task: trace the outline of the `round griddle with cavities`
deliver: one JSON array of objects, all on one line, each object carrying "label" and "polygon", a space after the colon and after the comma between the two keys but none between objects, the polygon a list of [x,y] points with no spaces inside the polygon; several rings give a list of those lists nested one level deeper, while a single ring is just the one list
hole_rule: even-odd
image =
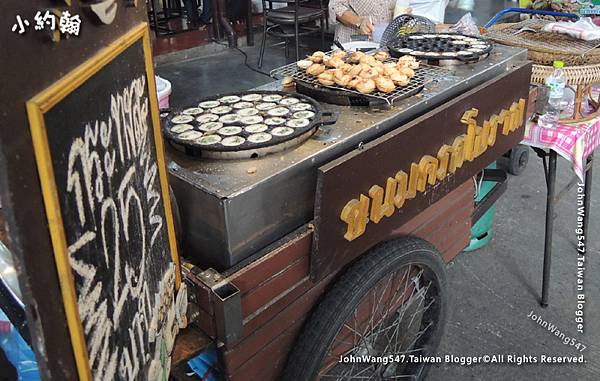
[{"label": "round griddle with cavities", "polygon": [[397,38],[387,43],[387,47],[393,57],[400,57],[404,55],[410,55],[420,59],[435,60],[459,60],[465,62],[475,62],[488,55],[492,49],[492,43],[488,40],[478,37],[452,33],[414,33]]},{"label": "round griddle with cavities", "polygon": [[192,156],[222,159],[253,158],[284,150],[305,141],[322,125],[335,123],[335,120],[323,120],[332,113],[322,112],[318,102],[304,95],[279,91],[252,91],[250,92],[226,94],[203,99],[196,105],[186,108],[180,108],[163,115],[163,134],[173,147]]}]

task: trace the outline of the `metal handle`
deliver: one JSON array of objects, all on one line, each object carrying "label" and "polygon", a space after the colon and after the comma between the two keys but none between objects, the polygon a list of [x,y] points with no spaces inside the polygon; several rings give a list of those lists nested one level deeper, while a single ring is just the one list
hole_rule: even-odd
[{"label": "metal handle", "polygon": [[552,11],[538,10],[529,9],[521,8],[508,8],[499,12],[489,21],[483,27],[487,29],[493,25],[501,18],[506,14],[511,13],[537,14],[542,15],[548,15],[558,17],[566,17],[573,18],[577,20],[580,18],[578,15],[570,13],[565,13]]},{"label": "metal handle", "polygon": [[340,41],[336,39],[335,41],[334,39],[334,44],[343,51],[345,51],[345,49],[343,45],[339,42]]},{"label": "metal handle", "polygon": [[339,112],[325,111],[323,113],[322,111],[320,125],[323,126],[333,125],[333,124],[337,123],[340,114]]}]

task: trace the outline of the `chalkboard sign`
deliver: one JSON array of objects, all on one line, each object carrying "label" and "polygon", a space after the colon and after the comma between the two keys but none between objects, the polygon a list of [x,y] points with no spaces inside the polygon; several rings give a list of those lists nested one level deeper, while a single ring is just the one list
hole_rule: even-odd
[{"label": "chalkboard sign", "polygon": [[177,330],[185,325],[185,288],[180,286],[180,274],[168,193],[147,24],[143,23],[28,102],[27,108],[48,221],[67,319],[80,379],[85,380],[167,380],[170,363],[169,357]]}]

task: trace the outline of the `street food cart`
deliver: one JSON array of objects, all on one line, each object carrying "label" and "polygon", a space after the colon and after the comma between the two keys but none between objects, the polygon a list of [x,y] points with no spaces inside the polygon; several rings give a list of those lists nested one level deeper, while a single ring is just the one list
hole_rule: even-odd
[{"label": "street food cart", "polygon": [[[74,39],[59,33],[2,36],[16,56],[7,60],[8,69],[17,72],[22,65],[37,76],[9,77],[1,100],[11,112],[2,114],[2,124],[19,128],[0,130],[0,193],[8,253],[18,277],[19,292],[13,292],[14,278],[0,282],[2,308],[35,352],[42,378],[49,380],[136,379],[186,379],[186,360],[210,348],[216,348],[223,377],[229,380],[301,380],[360,377],[360,373],[384,379],[401,375],[423,378],[428,370],[422,363],[406,361],[408,355],[426,356],[435,352],[443,333],[451,284],[446,283],[443,267],[469,243],[471,223],[479,218],[494,197],[475,205],[473,178],[522,140],[531,72],[525,50],[497,45],[474,60],[446,65],[433,61],[415,71],[416,82],[390,95],[366,96],[319,87],[284,68],[283,75],[295,77],[296,87],[283,88],[280,80],[246,93],[214,97],[276,96],[308,105],[312,120],[275,139],[240,153],[241,139],[229,139],[230,147],[224,150],[196,149],[169,137],[170,115],[160,122],[145,9],[134,2],[107,8],[68,5],[71,14],[81,14],[88,32]],[[25,15],[33,15],[45,2],[10,2]],[[359,363],[351,359],[361,355],[393,356],[391,360]]]},{"label": "street food cart", "polygon": [[[472,178],[522,140],[531,69],[524,50],[496,45],[490,55],[476,63],[447,66],[421,66],[426,85],[407,97],[387,103],[378,98],[358,99],[298,80],[295,89],[284,89],[280,80],[243,94],[267,94],[284,90],[293,97],[298,92],[318,98],[319,111],[336,119],[335,124],[318,127],[312,137],[264,156],[230,160],[214,154],[182,148],[177,144],[166,145],[169,180],[179,211],[179,237],[184,255],[183,277],[189,285],[193,325],[180,334],[173,364],[174,374],[184,379],[185,360],[202,349],[212,341],[216,342],[223,374],[229,380],[310,380],[316,377],[353,379],[361,374],[378,374],[384,378],[392,374],[423,376],[426,370],[418,364],[410,364],[401,356],[433,354],[442,335],[451,284],[445,282],[443,263],[451,261],[469,243],[472,221],[482,214],[483,205],[474,206]],[[399,355],[400,365],[340,363],[341,355]],[[293,64],[273,74],[293,75]]]}]

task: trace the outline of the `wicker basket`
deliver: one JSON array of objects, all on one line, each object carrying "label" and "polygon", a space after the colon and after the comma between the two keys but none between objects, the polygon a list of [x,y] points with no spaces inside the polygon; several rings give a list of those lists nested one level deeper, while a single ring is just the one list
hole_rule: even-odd
[{"label": "wicker basket", "polygon": [[[600,64],[600,48],[596,48],[600,42],[599,40],[587,41],[577,39],[567,35],[540,31],[548,21],[532,19],[517,23],[505,24],[498,24],[490,28],[486,34],[487,37],[501,44],[525,48],[528,48],[528,58],[537,64],[551,66],[554,61],[559,60],[565,62],[566,66],[576,66]],[[536,33],[530,32],[515,33],[525,27],[538,31]]]},{"label": "wicker basket", "polygon": [[[567,84],[571,86],[597,84],[595,83],[600,83],[600,64],[593,64],[595,65],[573,66],[565,67],[564,70],[567,80]],[[546,79],[555,69],[551,66],[547,66],[534,64],[532,72],[531,83],[540,84],[545,84]]]}]

